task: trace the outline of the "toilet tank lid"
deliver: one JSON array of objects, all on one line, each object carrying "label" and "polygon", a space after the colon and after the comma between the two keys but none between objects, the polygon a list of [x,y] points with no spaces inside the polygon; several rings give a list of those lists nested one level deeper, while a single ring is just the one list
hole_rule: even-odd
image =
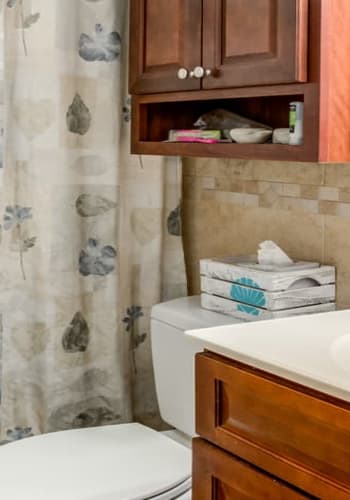
[{"label": "toilet tank lid", "polygon": [[200,295],[194,295],[196,296],[184,297],[155,305],[152,309],[151,316],[153,320],[157,320],[172,326],[180,330],[186,331],[191,329],[206,328],[214,326],[241,323],[242,321],[238,319],[222,314],[202,309],[200,305]]}]

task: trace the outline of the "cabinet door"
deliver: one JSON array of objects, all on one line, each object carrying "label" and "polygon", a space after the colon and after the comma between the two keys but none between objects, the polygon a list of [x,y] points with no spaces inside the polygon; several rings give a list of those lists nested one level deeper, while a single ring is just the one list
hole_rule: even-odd
[{"label": "cabinet door", "polygon": [[192,496],[193,500],[255,500],[259,499],[280,500],[303,500],[313,498],[306,493],[296,490],[292,487],[274,477],[269,475],[232,455],[229,454],[201,439],[196,438],[193,442],[193,477]]},{"label": "cabinet door", "polygon": [[240,87],[306,81],[307,77],[307,54],[308,0],[203,0],[203,64],[206,69],[215,70],[212,75],[203,79],[203,88]]},{"label": "cabinet door", "polygon": [[129,85],[131,93],[152,93],[200,89],[200,79],[192,78],[179,79],[177,73],[180,68],[184,68],[189,71],[201,64],[201,34],[202,0],[131,0],[130,5],[130,76]]},{"label": "cabinet door", "polygon": [[324,395],[234,361],[210,353],[196,354],[196,431],[200,436],[249,462],[313,495],[318,498],[344,500],[350,498],[350,404]]}]

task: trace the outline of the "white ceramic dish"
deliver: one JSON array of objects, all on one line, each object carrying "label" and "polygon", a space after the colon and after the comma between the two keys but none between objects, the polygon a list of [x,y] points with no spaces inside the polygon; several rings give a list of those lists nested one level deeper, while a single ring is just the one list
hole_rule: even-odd
[{"label": "white ceramic dish", "polygon": [[267,142],[272,136],[272,130],[269,130],[261,128],[235,128],[230,130],[230,135],[233,140],[237,143],[246,144],[258,144]]}]

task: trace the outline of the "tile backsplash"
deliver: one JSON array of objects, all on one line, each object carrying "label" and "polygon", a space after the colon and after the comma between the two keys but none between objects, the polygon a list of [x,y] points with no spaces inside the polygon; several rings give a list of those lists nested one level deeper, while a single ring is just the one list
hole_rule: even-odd
[{"label": "tile backsplash", "polygon": [[320,164],[230,160],[197,158],[184,160],[184,194],[183,198],[184,224],[184,241],[190,293],[197,293],[199,289],[199,258],[229,255],[255,253],[258,243],[266,239],[273,239],[294,259],[314,260],[335,265],[337,269],[337,307],[350,307],[350,164]]}]

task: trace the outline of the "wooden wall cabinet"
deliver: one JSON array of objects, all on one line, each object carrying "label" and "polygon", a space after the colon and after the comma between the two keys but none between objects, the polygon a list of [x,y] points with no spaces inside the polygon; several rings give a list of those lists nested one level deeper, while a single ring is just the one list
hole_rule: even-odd
[{"label": "wooden wall cabinet", "polygon": [[[132,153],[189,156],[206,156],[297,161],[350,162],[350,66],[348,62],[350,50],[350,0],[244,0],[130,0],[130,63],[129,86],[132,97]],[[234,111],[276,128],[289,127],[289,103],[294,100],[304,101],[304,144],[300,146],[265,144],[186,144],[166,142],[169,129],[191,128],[200,115],[218,108]]]},{"label": "wooden wall cabinet", "polygon": [[200,437],[194,440],[193,453],[193,500],[216,500],[259,499],[310,498],[346,500],[350,498],[350,404],[237,362],[209,353],[203,353],[196,356],[196,430]]},{"label": "wooden wall cabinet", "polygon": [[[307,49],[307,12],[308,0],[232,0],[228,1],[218,0],[131,0],[131,51],[133,55],[130,74],[130,91],[136,94],[158,93],[171,91],[239,87],[306,81],[307,73],[306,61]],[[190,73],[196,68],[203,68],[204,72],[202,76]],[[178,78],[178,71],[182,67],[184,79]]]}]

